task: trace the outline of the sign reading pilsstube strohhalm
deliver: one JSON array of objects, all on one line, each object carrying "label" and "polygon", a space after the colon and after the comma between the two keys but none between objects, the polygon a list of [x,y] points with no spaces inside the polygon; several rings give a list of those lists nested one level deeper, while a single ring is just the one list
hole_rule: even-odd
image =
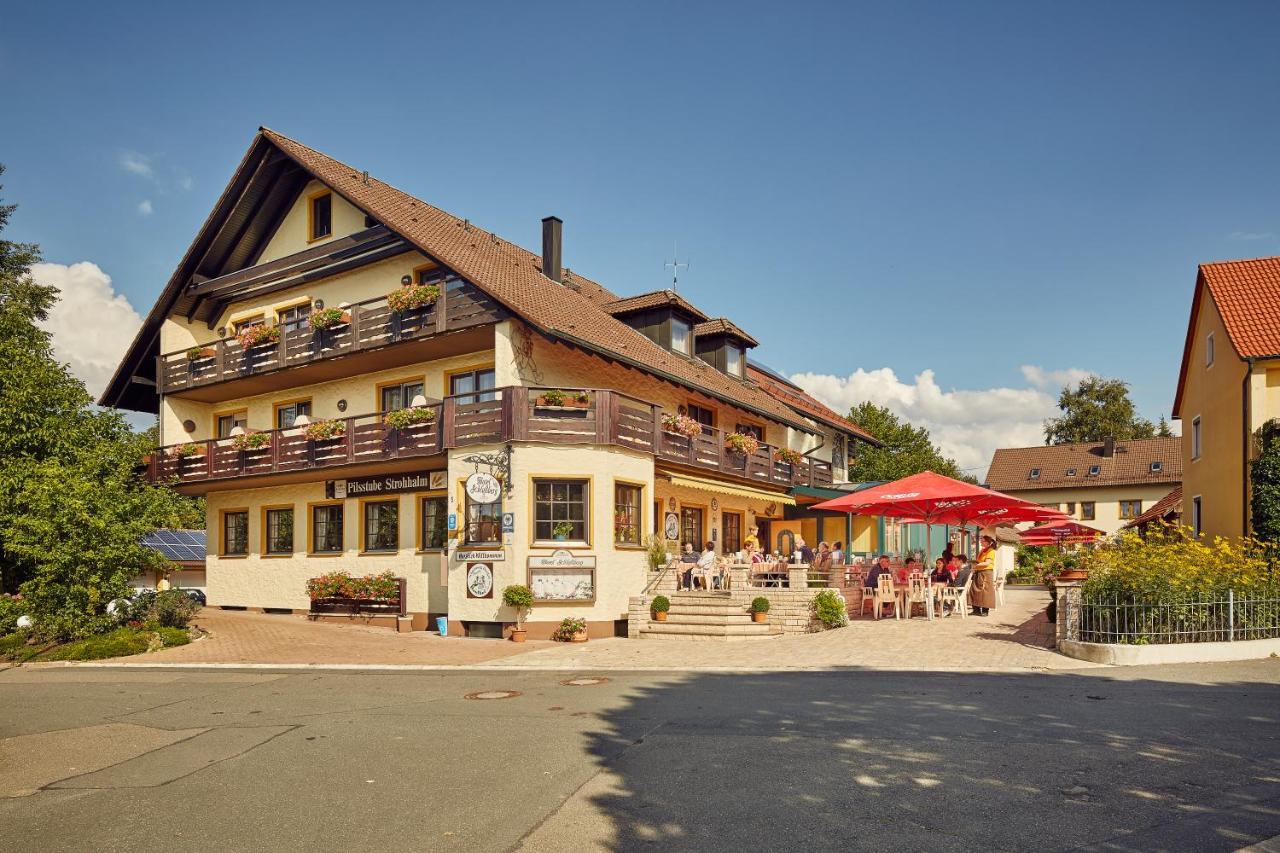
[{"label": "sign reading pilsstube strohhalm", "polygon": [[330,481],[326,482],[326,492],[329,498],[359,497],[438,489],[443,485],[438,475],[433,485],[431,472],[414,472],[416,473],[390,475],[383,477]]}]

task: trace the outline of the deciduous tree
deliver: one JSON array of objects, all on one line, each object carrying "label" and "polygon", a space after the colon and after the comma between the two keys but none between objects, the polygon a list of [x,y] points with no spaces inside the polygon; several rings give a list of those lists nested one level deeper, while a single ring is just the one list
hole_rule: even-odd
[{"label": "deciduous tree", "polygon": [[1138,416],[1134,405],[1129,396],[1128,384],[1121,380],[1091,376],[1082,380],[1075,386],[1066,385],[1061,392],[1058,403],[1062,416],[1044,421],[1046,444],[1096,442],[1111,438],[1122,440],[1153,438],[1157,432],[1151,422]]},{"label": "deciduous tree", "polygon": [[850,409],[848,418],[883,443],[884,447],[876,448],[861,446],[855,450],[849,471],[850,481],[890,481],[925,471],[929,471],[970,482],[977,482],[974,478],[961,471],[954,460],[943,455],[942,451],[933,443],[927,428],[913,426],[897,416],[888,409],[867,401]]}]

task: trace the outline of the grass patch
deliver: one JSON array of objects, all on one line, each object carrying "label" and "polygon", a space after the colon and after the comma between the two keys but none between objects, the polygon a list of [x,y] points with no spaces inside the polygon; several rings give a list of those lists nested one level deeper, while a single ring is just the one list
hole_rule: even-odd
[{"label": "grass patch", "polygon": [[160,637],[164,647],[168,648],[185,645],[190,642],[190,637],[186,629],[171,627],[159,627],[156,632]]},{"label": "grass patch", "polygon": [[134,655],[147,651],[150,638],[148,633],[128,628],[120,628],[105,634],[98,635],[60,645],[41,655],[39,659],[51,661],[72,660],[93,660]]},{"label": "grass patch", "polygon": [[25,633],[19,632],[0,637],[0,660],[6,660],[18,663],[27,661],[37,656],[43,647],[26,645],[27,637]]}]

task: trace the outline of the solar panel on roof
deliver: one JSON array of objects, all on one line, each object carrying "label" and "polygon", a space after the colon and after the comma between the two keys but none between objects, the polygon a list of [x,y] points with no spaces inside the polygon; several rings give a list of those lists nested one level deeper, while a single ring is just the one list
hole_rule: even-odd
[{"label": "solar panel on roof", "polygon": [[197,530],[168,530],[162,529],[151,532],[142,538],[142,544],[159,552],[167,559],[178,562],[201,561],[206,557],[206,532]]}]

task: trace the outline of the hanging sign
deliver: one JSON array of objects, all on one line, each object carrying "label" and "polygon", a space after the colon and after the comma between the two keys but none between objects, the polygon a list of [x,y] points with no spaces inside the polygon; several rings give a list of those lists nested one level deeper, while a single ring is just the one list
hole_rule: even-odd
[{"label": "hanging sign", "polygon": [[468,566],[466,577],[467,594],[469,598],[493,598],[493,570],[491,565],[484,563],[473,563]]},{"label": "hanging sign", "polygon": [[470,475],[465,482],[465,490],[468,497],[477,504],[488,504],[496,502],[500,498],[502,489],[501,482],[491,474],[483,472],[477,472]]}]

